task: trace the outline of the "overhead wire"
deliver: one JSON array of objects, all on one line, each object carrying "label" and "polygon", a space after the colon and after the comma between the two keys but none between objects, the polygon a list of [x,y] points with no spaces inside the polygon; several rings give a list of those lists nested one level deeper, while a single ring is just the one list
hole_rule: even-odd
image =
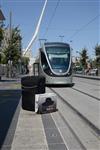
[{"label": "overhead wire", "polygon": [[83,30],[85,29],[83,28],[85,28],[90,24],[93,22],[95,21],[93,20],[96,20],[99,16],[100,18],[100,14],[97,15],[93,18],[87,23],[84,25],[71,36],[70,35],[69,41],[71,38],[71,41],[73,37],[77,35],[77,34]]},{"label": "overhead wire", "polygon": [[[84,25],[79,29],[77,29],[75,33],[70,36],[71,37],[67,39],[71,40],[73,40],[71,39],[83,30],[90,24],[95,21],[99,16],[100,18],[100,14],[99,14],[97,15],[93,18],[87,23]],[[54,10],[48,24],[45,32],[43,36],[44,38],[47,33],[49,29],[53,19],[54,18],[58,7],[61,0],[58,0]]]},{"label": "overhead wire", "polygon": [[45,32],[43,36],[44,38],[47,33],[52,22],[53,18],[54,18],[58,7],[60,2],[60,0],[58,0],[54,10],[48,24]]}]

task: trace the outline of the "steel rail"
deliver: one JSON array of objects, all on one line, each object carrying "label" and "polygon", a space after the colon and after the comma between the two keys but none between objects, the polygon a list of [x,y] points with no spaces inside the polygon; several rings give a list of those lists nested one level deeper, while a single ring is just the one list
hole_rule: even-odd
[{"label": "steel rail", "polygon": [[90,97],[95,99],[96,100],[100,101],[100,98],[94,96],[87,93],[75,88],[71,88],[74,90],[81,93],[86,95]]},{"label": "steel rail", "polygon": [[84,122],[92,128],[98,136],[99,138],[100,134],[100,129],[96,126],[87,118],[75,108],[68,102],[58,93],[54,90],[55,89],[50,88],[53,92],[57,94],[57,95],[64,103],[65,104],[71,108],[74,112],[75,113],[79,115],[84,121]]}]

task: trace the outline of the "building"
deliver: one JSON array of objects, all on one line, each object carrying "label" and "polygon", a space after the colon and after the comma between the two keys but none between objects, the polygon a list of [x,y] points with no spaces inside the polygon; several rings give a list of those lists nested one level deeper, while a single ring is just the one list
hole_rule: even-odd
[{"label": "building", "polygon": [[4,19],[5,21],[5,18],[0,8],[0,23],[2,26]]}]

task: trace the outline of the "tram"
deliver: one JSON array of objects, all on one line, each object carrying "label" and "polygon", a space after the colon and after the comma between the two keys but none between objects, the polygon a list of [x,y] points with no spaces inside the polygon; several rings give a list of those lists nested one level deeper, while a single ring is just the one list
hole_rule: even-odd
[{"label": "tram", "polygon": [[70,45],[66,43],[58,42],[45,42],[47,43],[43,43],[43,44],[39,50],[39,54],[37,59],[36,59],[34,64],[33,65],[33,73],[34,75],[38,74],[39,75],[43,75],[46,79],[46,85],[64,85],[73,86],[72,75],[72,58]]}]

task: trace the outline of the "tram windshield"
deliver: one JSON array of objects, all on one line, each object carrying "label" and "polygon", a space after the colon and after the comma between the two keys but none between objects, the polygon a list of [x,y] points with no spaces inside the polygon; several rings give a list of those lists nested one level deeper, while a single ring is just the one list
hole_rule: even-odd
[{"label": "tram windshield", "polygon": [[68,47],[47,47],[46,50],[49,61],[52,68],[55,72],[63,73],[66,72],[69,66],[70,58],[70,48]]}]

